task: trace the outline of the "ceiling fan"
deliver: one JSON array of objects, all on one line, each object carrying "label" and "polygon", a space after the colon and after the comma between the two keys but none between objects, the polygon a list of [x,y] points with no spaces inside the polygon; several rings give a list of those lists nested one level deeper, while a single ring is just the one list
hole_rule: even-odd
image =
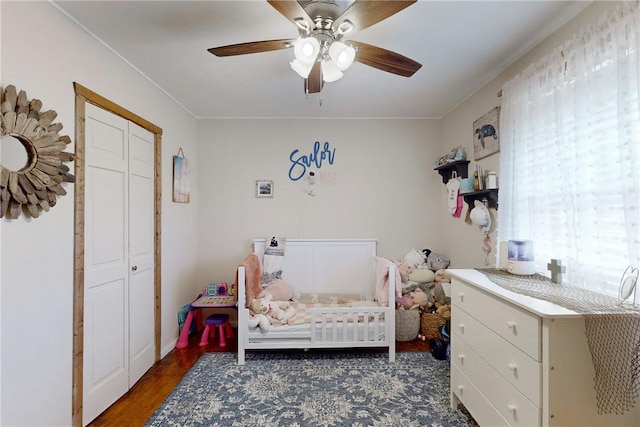
[{"label": "ceiling fan", "polygon": [[397,53],[375,46],[352,40],[342,43],[343,36],[369,27],[401,11],[418,0],[355,0],[343,11],[341,6],[334,0],[266,0],[270,5],[297,26],[300,35],[299,39],[284,39],[250,42],[210,48],[209,52],[219,57],[249,54],[293,48],[295,57],[290,66],[304,79],[304,89],[306,94],[320,92],[325,82],[332,82],[342,77],[344,71],[355,61],[389,73],[409,77],[421,68],[421,64]]}]

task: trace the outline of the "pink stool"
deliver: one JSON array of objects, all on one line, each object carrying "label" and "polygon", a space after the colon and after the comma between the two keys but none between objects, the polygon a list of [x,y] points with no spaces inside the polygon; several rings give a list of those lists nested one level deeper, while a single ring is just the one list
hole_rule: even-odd
[{"label": "pink stool", "polygon": [[218,328],[219,338],[219,343],[220,347],[226,346],[226,338],[230,338],[234,336],[233,330],[228,320],[229,316],[226,314],[211,314],[205,321],[205,326],[199,345],[204,346],[208,345],[209,336],[215,337],[216,326]]}]

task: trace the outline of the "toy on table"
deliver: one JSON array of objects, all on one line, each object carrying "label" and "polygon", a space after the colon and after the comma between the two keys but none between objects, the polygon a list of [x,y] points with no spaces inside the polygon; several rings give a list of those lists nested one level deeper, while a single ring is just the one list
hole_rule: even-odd
[{"label": "toy on table", "polygon": [[213,283],[204,287],[202,295],[190,304],[194,307],[228,306],[233,305],[236,301],[234,289],[235,285],[229,285],[226,283],[222,282],[220,283]]},{"label": "toy on table", "polygon": [[189,310],[185,321],[176,344],[176,348],[180,349],[188,346],[188,335],[195,315],[197,324],[201,324],[200,315],[201,308],[216,308],[225,307],[232,308],[237,306],[237,301],[235,293],[235,284],[229,285],[226,283],[213,283],[204,287],[203,291],[196,300],[189,304]]}]

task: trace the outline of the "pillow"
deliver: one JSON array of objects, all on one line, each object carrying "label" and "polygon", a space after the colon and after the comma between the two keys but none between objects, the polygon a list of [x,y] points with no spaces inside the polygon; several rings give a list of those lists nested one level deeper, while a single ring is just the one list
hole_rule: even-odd
[{"label": "pillow", "polygon": [[342,304],[362,300],[362,296],[359,294],[347,294],[337,293],[333,294],[327,293],[307,293],[295,292],[292,298],[293,301],[306,304]]},{"label": "pillow", "polygon": [[287,282],[281,279],[276,279],[266,287],[262,291],[257,297],[263,297],[265,292],[269,292],[272,296],[272,299],[276,301],[287,301],[291,300],[294,294],[292,289]]},{"label": "pillow", "polygon": [[362,301],[353,301],[346,303],[351,307],[378,307],[380,306],[378,302],[374,301],[360,300]]},{"label": "pillow", "polygon": [[409,280],[415,282],[420,283],[424,283],[433,282],[435,279],[435,274],[432,270],[428,269],[413,269],[409,274]]},{"label": "pillow", "polygon": [[422,252],[420,252],[415,249],[411,249],[405,256],[403,259],[404,261],[409,267],[414,268],[425,263],[425,258]]},{"label": "pillow", "polygon": [[265,288],[276,280],[281,278],[283,269],[285,246],[285,239],[277,237],[269,237],[265,239],[265,247],[262,265],[263,268],[261,282],[262,287]]}]

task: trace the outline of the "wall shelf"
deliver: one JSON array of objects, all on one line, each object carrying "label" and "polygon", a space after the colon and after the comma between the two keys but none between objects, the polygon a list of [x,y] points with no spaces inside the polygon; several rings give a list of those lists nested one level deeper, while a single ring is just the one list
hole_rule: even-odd
[{"label": "wall shelf", "polygon": [[442,177],[443,184],[446,184],[451,177],[453,172],[456,172],[459,178],[468,178],[468,164],[471,162],[468,160],[462,160],[458,161],[453,161],[437,167],[433,169],[438,172]]},{"label": "wall shelf", "polygon": [[488,189],[461,194],[468,205],[469,206],[469,210],[473,209],[475,200],[481,200],[486,197],[488,201],[488,207],[491,208],[498,209],[498,189]]}]

